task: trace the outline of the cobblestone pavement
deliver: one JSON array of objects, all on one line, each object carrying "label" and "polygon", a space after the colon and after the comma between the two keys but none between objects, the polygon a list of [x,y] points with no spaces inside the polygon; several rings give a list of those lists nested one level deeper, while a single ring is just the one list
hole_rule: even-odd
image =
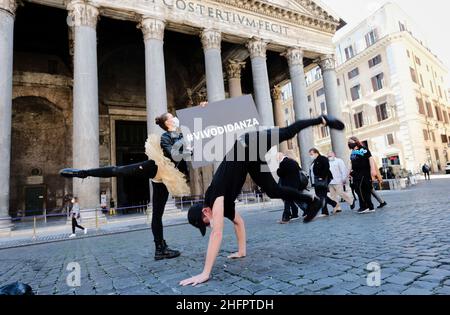
[{"label": "cobblestone pavement", "polygon": [[[450,294],[450,177],[425,183],[405,191],[388,192],[382,193],[389,205],[373,214],[359,215],[345,208],[344,214],[324,219],[318,219],[307,226],[299,222],[286,225],[275,224],[282,212],[264,210],[244,212],[248,237],[248,257],[242,260],[230,261],[225,257],[236,249],[235,238],[231,224],[227,223],[221,252],[213,271],[213,277],[208,283],[195,287],[179,287],[177,282],[201,271],[208,238],[202,238],[197,230],[185,225],[167,227],[165,236],[170,246],[182,250],[182,256],[174,260],[154,262],[153,257],[153,245],[151,236],[148,230],[18,248],[0,250],[0,286],[15,281],[29,283],[38,294],[269,294]],[[81,287],[73,288],[67,287],[66,278],[70,273],[66,269],[70,262],[78,262],[81,268]],[[369,263],[378,263],[381,268],[381,285],[377,287],[367,286],[367,279],[370,272],[366,268]]]}]

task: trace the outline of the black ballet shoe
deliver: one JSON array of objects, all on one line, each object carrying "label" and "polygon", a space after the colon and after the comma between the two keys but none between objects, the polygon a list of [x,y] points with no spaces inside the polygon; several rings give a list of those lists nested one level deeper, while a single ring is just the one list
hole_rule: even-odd
[{"label": "black ballet shoe", "polygon": [[85,170],[73,169],[64,169],[59,172],[59,173],[62,177],[71,178],[83,178],[83,179],[88,177],[87,173]]},{"label": "black ballet shoe", "polygon": [[308,223],[312,221],[317,215],[320,210],[325,206],[326,200],[324,199],[315,198],[315,200],[309,205],[307,210],[306,211],[306,215],[303,220],[304,223]]},{"label": "black ballet shoe", "polygon": [[345,126],[343,122],[337,119],[332,116],[326,115],[322,115],[321,118],[325,119],[326,125],[332,129],[340,130],[344,130],[345,128]]}]

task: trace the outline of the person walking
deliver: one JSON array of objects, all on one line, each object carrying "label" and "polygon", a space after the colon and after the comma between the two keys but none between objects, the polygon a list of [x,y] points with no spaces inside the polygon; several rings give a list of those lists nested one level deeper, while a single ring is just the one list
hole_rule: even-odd
[{"label": "person walking", "polygon": [[84,231],[84,234],[87,234],[87,229],[83,227],[78,224],[77,219],[80,219],[81,215],[80,214],[80,206],[78,201],[78,197],[74,197],[72,201],[73,204],[70,215],[71,216],[72,228],[72,233],[69,237],[69,238],[73,238],[76,237],[76,228],[78,228]]},{"label": "person walking", "polygon": [[[385,208],[383,207],[387,206],[387,202],[382,198],[372,185],[372,189],[371,194],[379,203],[378,209]],[[374,163],[376,172],[376,176],[372,178],[373,181],[377,181],[379,189],[382,190],[383,180],[381,173],[375,160]]]},{"label": "person walking", "polygon": [[333,178],[330,183],[329,187],[330,193],[330,198],[335,201],[337,205],[334,210],[334,214],[342,213],[342,209],[340,203],[341,198],[349,204],[351,209],[353,210],[355,206],[354,202],[354,198],[344,191],[344,187],[347,181],[348,175],[348,170],[343,160],[339,158],[337,158],[335,152],[329,152],[328,157],[330,166],[330,170],[332,174]]},{"label": "person walking", "polygon": [[111,197],[110,201],[110,205],[109,214],[110,216],[114,216],[116,215],[115,202],[113,198]]},{"label": "person walking", "polygon": [[[284,154],[280,152],[277,156],[279,163],[279,167],[277,170],[277,174],[280,178],[279,183],[280,186],[290,187],[296,189],[300,189],[300,173],[301,169],[297,161],[292,158],[292,155],[288,156],[289,153]],[[282,224],[286,224],[293,220],[299,220],[298,207],[293,200],[284,200],[284,209],[281,221],[279,222]]]},{"label": "person walking", "polygon": [[431,180],[430,177],[430,167],[426,164],[428,163],[424,163],[422,167],[422,171],[424,174],[425,180]]},{"label": "person walking", "polygon": [[315,147],[309,150],[310,156],[313,161],[311,165],[310,172],[311,172],[310,176],[312,184],[315,190],[317,196],[325,201],[320,217],[325,217],[329,216],[328,205],[330,205],[336,210],[338,205],[337,202],[328,197],[329,185],[333,179],[333,175],[330,170],[330,164],[328,158],[320,154],[320,153]]},{"label": "person walking", "polygon": [[355,137],[351,137],[348,142],[349,149],[352,150],[350,158],[352,167],[350,173],[353,179],[360,206],[358,213],[362,214],[374,212],[375,211],[374,206],[371,200],[371,195],[373,187],[372,184],[372,178],[376,176],[375,162],[369,149],[364,146],[359,139]]}]

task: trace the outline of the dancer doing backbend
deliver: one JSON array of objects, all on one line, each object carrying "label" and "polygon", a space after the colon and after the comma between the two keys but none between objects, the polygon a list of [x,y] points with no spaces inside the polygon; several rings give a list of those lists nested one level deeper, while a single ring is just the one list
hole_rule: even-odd
[{"label": "dancer doing backbend", "polygon": [[[208,281],[213,266],[220,249],[222,238],[225,217],[233,222],[238,242],[238,251],[227,258],[238,259],[246,256],[246,233],[243,219],[235,210],[235,200],[240,193],[248,173],[254,181],[270,198],[277,199],[290,200],[300,203],[304,202],[309,205],[303,222],[307,223],[314,219],[318,212],[323,206],[323,200],[313,195],[305,194],[295,189],[278,185],[270,172],[262,172],[261,168],[267,163],[264,158],[265,154],[274,146],[296,136],[302,129],[321,124],[342,131],[345,127],[342,122],[329,116],[320,116],[319,118],[299,121],[285,128],[276,128],[265,130],[261,130],[244,134],[235,143],[233,149],[229,151],[219,166],[205,195],[205,200],[203,204],[194,205],[189,209],[188,216],[189,223],[200,230],[201,234],[205,235],[207,226],[211,226],[211,231],[203,273],[180,282],[184,286],[191,284],[196,285]],[[251,159],[251,146],[258,145],[258,155],[256,159]],[[243,156],[237,156],[243,152]]]},{"label": "dancer doing backbend", "polygon": [[152,232],[154,237],[155,247],[155,260],[170,259],[180,256],[180,251],[170,249],[163,237],[163,228],[162,219],[169,192],[174,196],[190,195],[190,189],[186,182],[186,178],[188,178],[188,169],[186,163],[183,158],[192,155],[190,151],[185,150],[182,144],[183,139],[182,134],[178,132],[179,123],[177,118],[168,113],[156,118],[156,123],[166,131],[160,138],[155,135],[150,135],[146,144],[146,153],[150,160],[144,162],[123,166],[112,166],[86,170],[70,169],[65,169],[60,171],[61,175],[69,178],[76,177],[80,178],[93,177],[107,178],[114,177],[141,177],[151,179],[153,188],[152,205]]}]

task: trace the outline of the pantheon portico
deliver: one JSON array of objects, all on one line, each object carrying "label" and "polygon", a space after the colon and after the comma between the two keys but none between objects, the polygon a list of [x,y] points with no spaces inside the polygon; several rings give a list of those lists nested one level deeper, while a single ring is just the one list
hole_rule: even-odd
[{"label": "pantheon portico", "polygon": [[[332,37],[343,22],[319,1],[301,0],[209,0],[205,1],[191,0],[36,0],[30,1],[0,0],[0,162],[0,229],[12,229],[11,217],[30,207],[34,188],[42,188],[43,207],[61,209],[64,195],[71,193],[78,196],[83,208],[98,208],[100,191],[107,191],[124,205],[133,192],[121,198],[121,192],[127,189],[127,183],[115,180],[75,179],[70,184],[57,177],[57,170],[65,166],[84,168],[129,162],[143,157],[130,143],[142,141],[134,132],[140,128],[148,133],[162,133],[154,122],[155,117],[169,111],[194,105],[203,99],[212,102],[245,94],[253,94],[259,112],[265,125],[285,125],[273,107],[275,102],[271,91],[282,82],[291,80],[296,119],[310,118],[310,112],[306,91],[305,71],[317,64],[322,68],[328,113],[339,117],[337,85]],[[298,137],[302,164],[308,165],[308,149],[314,145],[312,130],[306,130]],[[191,180],[193,192],[201,195],[212,175],[207,170],[193,172]],[[344,134],[331,131],[333,149],[341,156],[346,152]]]}]

